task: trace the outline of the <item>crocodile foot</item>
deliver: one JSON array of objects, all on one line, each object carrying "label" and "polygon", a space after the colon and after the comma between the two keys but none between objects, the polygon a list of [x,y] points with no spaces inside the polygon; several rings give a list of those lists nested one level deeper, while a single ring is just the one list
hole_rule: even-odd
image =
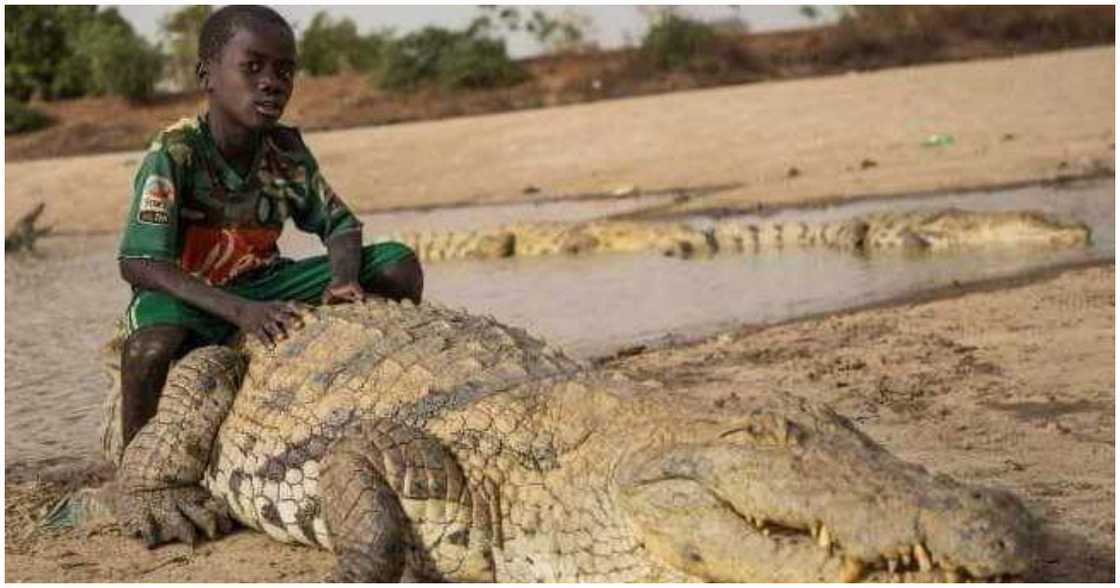
[{"label": "crocodile foot", "polygon": [[125,534],[141,537],[148,549],[177,540],[193,545],[197,542],[200,529],[208,539],[214,539],[231,531],[235,527],[225,503],[213,497],[201,487],[191,486],[127,492],[120,497],[120,522]]}]

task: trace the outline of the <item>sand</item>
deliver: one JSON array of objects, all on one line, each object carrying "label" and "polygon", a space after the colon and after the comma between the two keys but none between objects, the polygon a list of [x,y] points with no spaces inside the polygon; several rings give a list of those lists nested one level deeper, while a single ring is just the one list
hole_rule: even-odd
[{"label": "sand", "polygon": [[[1114,48],[1094,48],[997,60],[903,68],[870,73],[728,87],[487,116],[309,134],[307,138],[330,182],[352,207],[363,212],[411,206],[527,200],[637,188],[646,191],[727,186],[732,188],[686,204],[690,207],[750,206],[1047,180],[1057,177],[1111,173],[1114,135]],[[122,222],[140,152],[9,163],[5,180],[7,223],[42,201],[48,203],[42,221],[64,232],[117,231]],[[931,134],[949,134],[955,139],[951,147],[922,147]]]},{"label": "sand", "polygon": [[[310,135],[309,139],[333,183],[360,210],[467,202],[491,202],[610,191],[628,185],[650,190],[672,187],[737,186],[680,203],[677,208],[746,207],[1045,180],[1111,172],[1114,136],[1113,49],[1062,52],[1013,59],[890,70],[869,74],[734,87],[554,109]],[[758,329],[734,329],[704,342],[608,360],[610,365],[641,378],[650,377],[719,411],[743,387],[803,395],[827,402],[892,451],[933,470],[978,483],[1009,488],[1022,498],[1043,524],[1043,541],[1033,580],[1110,582],[1114,580],[1114,349],[1115,277],[1112,264],[954,293],[936,299]],[[330,570],[329,554],[280,544],[248,530],[193,549],[176,544],[149,552],[110,525],[59,532],[39,530],[31,523],[42,507],[96,472],[85,470],[64,478],[6,483],[6,579],[12,581],[316,581]],[[8,164],[6,178],[8,219],[42,199],[48,202],[47,222],[73,233],[116,231],[137,153]],[[45,302],[59,285],[49,276],[32,276],[18,286],[42,293]],[[955,145],[937,148],[919,145],[931,133],[952,133]],[[33,357],[22,357],[7,369],[34,370]],[[87,241],[111,249],[112,237]],[[541,188],[540,194],[522,194],[528,184]],[[42,327],[61,333],[62,320]]]}]

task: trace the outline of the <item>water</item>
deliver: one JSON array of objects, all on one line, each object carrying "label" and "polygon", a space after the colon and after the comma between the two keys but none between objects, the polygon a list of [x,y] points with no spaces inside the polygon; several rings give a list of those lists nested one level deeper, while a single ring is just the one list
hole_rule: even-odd
[{"label": "water", "polygon": [[[1115,225],[1114,182],[1094,182],[1072,190],[1046,187],[906,199],[878,200],[809,209],[787,209],[767,216],[743,215],[743,219],[772,222],[797,218],[811,223],[846,218],[886,208],[897,210],[957,207],[979,210],[1034,209],[1085,222],[1094,230],[1091,248],[1059,251],[1025,249],[978,251],[921,256],[887,252],[866,258],[829,250],[796,250],[752,256],[728,255],[705,259],[684,260],[653,255],[602,255],[594,258],[544,257],[481,261],[448,261],[432,267],[425,276],[428,299],[489,314],[558,343],[576,357],[602,356],[623,347],[712,333],[733,324],[764,324],[906,297],[937,288],[1017,275],[1030,271],[1098,259],[1114,258]],[[570,203],[564,213],[582,218],[593,218],[581,212],[595,203]],[[367,226],[392,226],[392,214],[366,218]],[[699,225],[711,222],[708,218],[686,219]]]},{"label": "water", "polygon": [[[948,285],[1016,275],[1028,271],[1093,260],[1114,259],[1114,182],[1108,180],[1073,189],[1035,188],[999,192],[861,203],[817,209],[781,211],[768,219],[795,217],[813,220],[850,217],[873,209],[958,206],[973,209],[1032,208],[1065,215],[1090,223],[1095,238],[1092,247],[1065,251],[1010,250],[913,257],[887,254],[864,258],[832,251],[810,250],[752,256],[725,255],[709,259],[685,260],[649,255],[616,255],[443,262],[426,266],[426,298],[496,317],[557,343],[574,355],[586,358],[606,354],[631,345],[657,343],[668,337],[696,337],[733,324],[763,324],[901,298]],[[116,236],[51,238],[42,242],[48,256],[38,260],[8,258],[5,280],[6,460],[7,469],[64,465],[89,459],[95,452],[99,410],[107,381],[97,352],[128,302],[128,291],[116,272]],[[436,212],[398,212],[364,217],[367,236],[399,230],[446,229],[503,224],[514,221],[583,220],[666,202],[644,198],[450,209]],[[323,253],[315,239],[289,229],[281,244],[292,257]]]}]

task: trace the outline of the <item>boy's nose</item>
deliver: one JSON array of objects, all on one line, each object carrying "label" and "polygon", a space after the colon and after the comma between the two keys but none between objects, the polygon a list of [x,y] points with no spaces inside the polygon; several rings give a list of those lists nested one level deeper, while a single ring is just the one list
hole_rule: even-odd
[{"label": "boy's nose", "polygon": [[266,70],[260,76],[257,81],[259,90],[266,93],[283,93],[287,87],[286,83],[281,77],[270,71]]}]

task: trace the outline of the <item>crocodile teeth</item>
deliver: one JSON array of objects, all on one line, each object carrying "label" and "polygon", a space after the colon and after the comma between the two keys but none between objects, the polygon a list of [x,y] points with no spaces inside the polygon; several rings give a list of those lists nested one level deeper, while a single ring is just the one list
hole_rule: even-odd
[{"label": "crocodile teeth", "polygon": [[932,569],[932,565],[929,554],[921,544],[914,544],[914,555],[918,563],[920,571],[927,572]]},{"label": "crocodile teeth", "polygon": [[841,575],[841,581],[846,583],[857,582],[862,578],[864,570],[864,565],[862,561],[854,558],[845,558],[843,569]]},{"label": "crocodile teeth", "polygon": [[818,541],[818,545],[822,547],[827,548],[831,545],[831,536],[826,526],[822,525],[819,532]]},{"label": "crocodile teeth", "polygon": [[811,535],[815,540],[818,536],[820,531],[821,525],[819,522],[817,522],[810,525],[810,531]]},{"label": "crocodile teeth", "polygon": [[944,578],[947,583],[960,583],[962,579],[961,574],[954,570],[946,570],[944,573]]},{"label": "crocodile teeth", "polygon": [[896,558],[886,558],[886,562],[888,571],[893,574],[897,571],[899,563]]}]

